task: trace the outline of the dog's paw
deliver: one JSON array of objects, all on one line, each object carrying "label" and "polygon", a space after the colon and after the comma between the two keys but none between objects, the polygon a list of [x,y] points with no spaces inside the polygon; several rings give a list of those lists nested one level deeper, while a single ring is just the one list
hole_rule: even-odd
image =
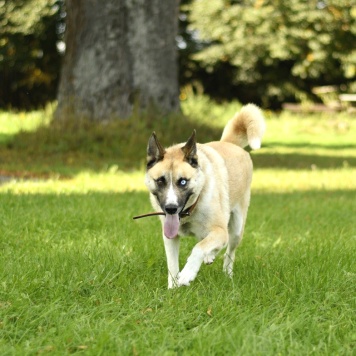
[{"label": "dog's paw", "polygon": [[213,263],[215,259],[215,255],[213,254],[209,254],[205,256],[204,258],[204,262],[207,266],[208,265]]},{"label": "dog's paw", "polygon": [[173,289],[178,287],[178,283],[177,279],[171,279],[173,280],[169,280],[168,283],[168,289]]},{"label": "dog's paw", "polygon": [[189,286],[191,281],[193,281],[195,278],[197,274],[190,270],[184,269],[178,274],[178,286]]},{"label": "dog's paw", "polygon": [[232,279],[234,274],[232,269],[227,269],[225,270],[224,268],[224,271],[227,276],[228,277]]},{"label": "dog's paw", "polygon": [[233,262],[232,264],[230,260],[229,262],[225,263],[227,262],[224,263],[223,270],[226,275],[231,278],[233,277]]},{"label": "dog's paw", "polygon": [[182,271],[178,274],[178,286],[189,286],[191,281],[193,281],[196,277],[202,263],[204,259],[204,255],[202,250],[200,248],[194,247],[192,253],[189,257],[185,266]]}]

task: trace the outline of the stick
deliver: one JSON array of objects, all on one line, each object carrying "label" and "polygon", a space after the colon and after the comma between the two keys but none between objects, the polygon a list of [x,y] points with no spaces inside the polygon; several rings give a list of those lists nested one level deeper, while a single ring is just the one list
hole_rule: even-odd
[{"label": "stick", "polygon": [[159,215],[167,215],[163,212],[152,212],[154,213],[149,213],[133,217],[133,219],[138,219],[146,217],[154,216]]}]

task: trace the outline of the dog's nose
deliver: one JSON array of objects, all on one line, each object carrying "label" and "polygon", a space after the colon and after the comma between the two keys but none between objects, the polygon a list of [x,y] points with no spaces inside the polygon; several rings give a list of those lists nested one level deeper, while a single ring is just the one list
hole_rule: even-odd
[{"label": "dog's nose", "polygon": [[171,214],[169,215],[173,215],[176,214],[178,210],[178,206],[170,204],[171,205],[166,205],[165,208],[166,213]]}]

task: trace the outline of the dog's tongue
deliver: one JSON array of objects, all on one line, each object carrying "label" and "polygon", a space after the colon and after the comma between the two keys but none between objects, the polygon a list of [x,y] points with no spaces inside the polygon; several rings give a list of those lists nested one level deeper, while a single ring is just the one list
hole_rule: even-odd
[{"label": "dog's tongue", "polygon": [[164,233],[166,237],[171,239],[176,237],[178,233],[180,223],[179,220],[179,215],[177,214],[172,215],[168,214],[167,213],[165,218],[164,225]]}]

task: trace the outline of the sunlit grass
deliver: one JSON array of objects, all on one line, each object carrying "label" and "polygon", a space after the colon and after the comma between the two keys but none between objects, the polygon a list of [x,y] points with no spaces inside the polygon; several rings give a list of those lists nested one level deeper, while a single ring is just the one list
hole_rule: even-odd
[{"label": "sunlit grass", "polygon": [[[9,178],[8,181],[0,185],[0,193],[27,194],[86,194],[91,192],[116,193],[138,191],[147,191],[144,182],[144,170],[130,171],[132,172],[115,170],[105,172],[91,172],[93,171],[82,172],[70,178],[64,179],[60,179],[55,177],[46,179],[37,178],[35,179],[24,179]],[[339,189],[346,190],[356,190],[356,169],[352,168],[342,168],[340,169],[317,169],[303,170],[269,169],[256,169],[253,178],[252,191],[281,193],[299,191],[331,191]]]},{"label": "sunlit grass", "polygon": [[268,144],[275,145],[282,144],[288,147],[306,148],[329,147],[341,147],[349,145],[354,146],[356,134],[356,123],[352,114],[344,113],[332,113],[314,114],[306,115],[284,112],[278,115],[268,112],[266,114],[268,124],[268,128],[265,139]]},{"label": "sunlit grass", "polygon": [[46,125],[50,123],[54,108],[54,105],[48,105],[45,110],[34,111],[30,112],[0,112],[0,143],[7,141],[16,134],[21,131],[35,131],[39,126]]},{"label": "sunlit grass", "polygon": [[141,191],[145,190],[144,181],[144,175],[143,171],[119,171],[114,167],[105,172],[100,172],[84,171],[70,178],[56,178],[56,177],[45,179],[41,178],[23,179],[9,178],[7,182],[0,186],[0,192],[18,194],[86,194],[92,192],[117,193],[135,191]]},{"label": "sunlit grass", "polygon": [[319,169],[311,170],[261,169],[255,170],[253,178],[252,191],[257,191],[278,193],[305,191],[325,191],[323,192],[338,190],[356,190],[356,169],[344,168],[346,169]]},{"label": "sunlit grass", "polygon": [[[129,187],[127,178],[140,179],[140,172],[124,175],[120,172],[104,173],[83,173],[70,182],[77,188],[61,187],[61,181],[38,182],[31,186],[29,182],[12,183],[14,188],[1,190],[0,220],[0,320],[1,324],[0,353],[5,355],[46,353],[63,354],[84,352],[91,355],[144,354],[244,354],[248,355],[305,354],[353,354],[355,323],[355,276],[354,254],[356,245],[353,207],[355,200],[355,190],[312,189],[307,183],[311,175],[307,172],[294,171],[291,176],[285,171],[277,171],[274,180],[273,171],[257,170],[244,240],[237,252],[236,272],[232,282],[222,274],[222,255],[210,266],[203,266],[196,280],[190,287],[172,291],[166,289],[166,267],[159,221],[155,218],[134,222],[131,217],[150,210],[147,192],[135,191],[124,192],[115,186]],[[194,239],[183,239],[181,245],[181,266],[184,263],[194,243]],[[295,190],[287,188],[290,177],[301,183]],[[264,178],[271,183],[264,187],[258,180]],[[316,178],[320,172],[310,172]]]}]

